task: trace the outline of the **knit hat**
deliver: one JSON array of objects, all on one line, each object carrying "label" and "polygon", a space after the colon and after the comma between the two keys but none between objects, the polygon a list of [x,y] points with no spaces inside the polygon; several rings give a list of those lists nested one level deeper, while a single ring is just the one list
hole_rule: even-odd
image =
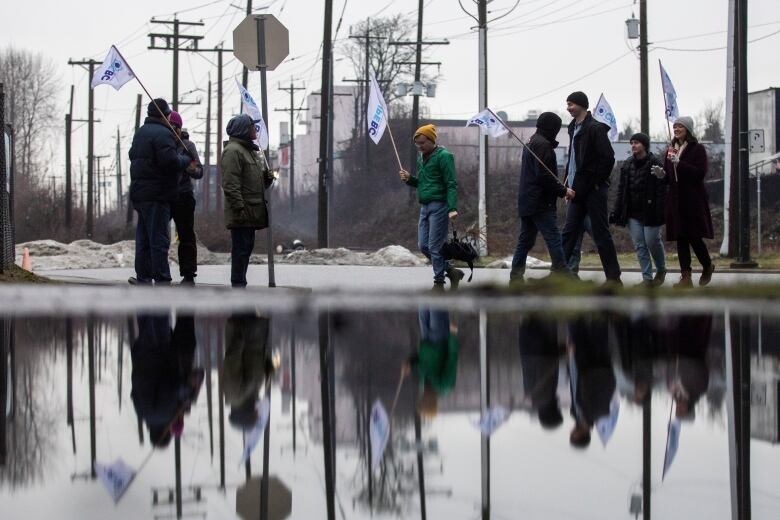
[{"label": "knit hat", "polygon": [[169,118],[171,125],[175,126],[181,129],[183,125],[182,117],[179,113],[175,111],[171,111]]},{"label": "knit hat", "polygon": [[414,135],[414,139],[421,135],[425,136],[430,140],[435,143],[437,139],[437,132],[436,127],[432,124],[428,124],[422,126],[418,128]]},{"label": "knit hat", "polygon": [[536,128],[537,128],[555,136],[560,131],[562,124],[561,118],[556,114],[552,112],[544,112],[538,116],[536,123]]},{"label": "knit hat", "polygon": [[675,119],[674,124],[679,124],[685,127],[690,137],[694,135],[694,121],[692,117],[688,116],[681,116]]},{"label": "knit hat", "polygon": [[568,96],[566,100],[567,102],[571,102],[586,109],[589,107],[589,102],[586,94],[580,91],[575,91]]},{"label": "knit hat", "polygon": [[640,132],[631,135],[630,141],[636,141],[643,144],[645,151],[648,151],[650,146],[650,139],[648,135]]},{"label": "knit hat", "polygon": [[252,119],[248,114],[243,114],[232,117],[227,124],[226,131],[228,136],[246,140],[250,140],[251,129],[255,126]]},{"label": "knit hat", "polygon": [[147,111],[147,115],[151,117],[160,117],[160,110],[166,117],[171,113],[171,109],[168,104],[166,100],[162,98],[157,98],[148,104]]}]

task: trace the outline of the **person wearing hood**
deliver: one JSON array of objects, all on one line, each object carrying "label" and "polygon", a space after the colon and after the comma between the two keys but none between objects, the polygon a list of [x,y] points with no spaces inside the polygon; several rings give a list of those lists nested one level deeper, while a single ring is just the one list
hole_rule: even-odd
[{"label": "person wearing hood", "polygon": [[185,170],[192,171],[197,165],[187,154],[179,151],[176,138],[168,119],[172,111],[165,99],[157,98],[148,105],[146,118],[143,125],[136,131],[129,153],[131,182],[130,187],[130,199],[137,214],[135,249],[135,266],[136,276],[129,279],[130,284],[148,284],[169,285],[171,281],[168,254],[170,243],[169,223],[171,218],[171,206],[178,198],[179,173]]},{"label": "person wearing hood", "polygon": [[179,150],[183,153],[185,146],[187,152],[197,164],[194,168],[186,170],[180,172],[178,186],[178,198],[172,206],[172,217],[175,223],[178,237],[178,259],[182,285],[194,285],[197,272],[197,246],[194,228],[194,219],[196,202],[194,197],[192,179],[201,179],[203,175],[203,166],[199,158],[196,146],[189,138],[189,134],[183,127],[183,120],[177,112],[173,111],[170,116],[170,122],[184,145],[179,144]]},{"label": "person wearing hood", "polygon": [[257,137],[254,121],[248,114],[232,117],[225,128],[229,139],[225,143],[221,159],[222,175],[222,187],[225,199],[224,216],[226,227],[231,231],[231,286],[238,288],[246,287],[247,283],[246,275],[255,240],[255,231],[268,227],[268,212],[265,191],[273,183],[273,177],[260,153],[262,153],[254,141]]},{"label": "person wearing hood", "polygon": [[676,119],[673,125],[674,136],[668,149],[663,172],[659,172],[668,180],[669,192],[665,213],[666,231],[666,240],[677,242],[677,250],[681,271],[681,279],[674,287],[683,288],[692,287],[691,248],[702,265],[702,272],[699,282],[699,286],[706,286],[711,280],[715,268],[703,239],[712,239],[714,235],[708,196],[704,182],[708,169],[708,161],[705,149],[694,136],[694,122],[691,117],[683,116]]},{"label": "person wearing hood", "polygon": [[[622,165],[614,209],[610,216],[610,222],[620,226],[627,226],[639,261],[644,285],[651,287],[662,285],[666,275],[665,254],[661,231],[665,218],[665,204],[668,186],[664,180],[658,178],[659,173],[663,178],[662,161],[649,151],[650,137],[643,133],[636,133],[629,139],[632,155]],[[654,278],[651,258],[655,262],[656,272]]]},{"label": "person wearing hood", "polygon": [[571,258],[578,241],[583,232],[585,218],[590,217],[592,236],[597,248],[606,278],[608,283],[622,285],[620,268],[614,243],[609,229],[608,218],[608,196],[610,176],[615,162],[614,151],[608,137],[609,126],[595,120],[588,109],[589,103],[587,96],[578,90],[567,97],[567,110],[573,118],[568,128],[570,138],[569,157],[566,169],[566,185],[575,191],[575,196],[569,203],[562,235],[564,253],[567,261]]},{"label": "person wearing hood", "polygon": [[538,231],[542,234],[552,261],[552,272],[569,273],[562,245],[561,234],[557,225],[556,206],[556,198],[565,198],[570,201],[575,196],[575,192],[561,183],[557,177],[557,159],[554,151],[558,144],[555,139],[562,125],[561,117],[551,112],[544,112],[539,117],[536,124],[537,130],[523,150],[518,195],[518,213],[520,220],[520,232],[512,263],[510,282],[523,280],[528,253],[535,244]]}]

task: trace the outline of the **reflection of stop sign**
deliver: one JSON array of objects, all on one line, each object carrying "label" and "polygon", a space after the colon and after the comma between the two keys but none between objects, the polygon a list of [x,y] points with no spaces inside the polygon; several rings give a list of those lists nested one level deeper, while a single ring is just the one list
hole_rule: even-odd
[{"label": "reflection of stop sign", "polygon": [[[236,513],[244,520],[260,518],[260,506],[262,477],[252,477],[243,485],[238,488],[236,494]],[[277,477],[269,476],[268,492],[269,504],[268,511],[270,520],[282,520],[289,517],[291,513],[292,499],[291,490]]]},{"label": "reflection of stop sign", "polygon": [[[287,28],[276,18],[268,13],[260,15],[249,15],[233,30],[233,54],[250,70],[257,70],[264,66],[270,71],[274,70],[289,54],[289,34]],[[261,42],[265,48],[265,64],[259,63],[258,50],[258,20],[262,21],[264,37]]]}]

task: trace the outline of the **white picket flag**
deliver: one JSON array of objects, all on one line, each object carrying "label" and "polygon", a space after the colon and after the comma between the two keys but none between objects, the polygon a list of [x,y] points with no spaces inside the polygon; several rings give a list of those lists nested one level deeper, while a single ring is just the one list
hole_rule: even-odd
[{"label": "white picket flag", "polygon": [[255,142],[263,151],[269,146],[269,138],[267,128],[260,109],[252,97],[236,78],[236,82],[242,99],[242,108],[243,112],[251,117],[254,122],[257,135]]},{"label": "white picket flag", "polygon": [[488,409],[479,419],[472,421],[472,424],[481,431],[482,435],[488,437],[492,435],[499,427],[505,423],[509,415],[509,412],[504,406],[497,405]]},{"label": "white picket flag", "polygon": [[617,141],[619,133],[618,124],[612,108],[602,93],[593,112],[593,118],[609,126],[610,128],[608,135],[611,142]]},{"label": "white picket flag", "polygon": [[670,468],[678,450],[681,428],[681,423],[679,419],[675,418],[670,422],[669,426],[664,465],[663,467],[662,480],[664,479],[667,472]]},{"label": "white picket flag", "polygon": [[246,436],[244,447],[240,461],[239,466],[245,463],[249,458],[262,437],[269,419],[270,411],[270,402],[266,397],[256,402],[255,407],[257,412],[258,418],[255,424]]},{"label": "white picket flag", "polygon": [[492,137],[498,137],[508,133],[507,129],[489,109],[485,109],[468,120],[465,126],[477,126],[480,128],[482,135],[488,135]]},{"label": "white picket flag", "polygon": [[369,426],[371,451],[372,469],[376,469],[379,465],[381,461],[387,445],[389,437],[389,421],[387,413],[380,400],[377,399],[373,404],[370,417],[370,422]]},{"label": "white picket flag", "polygon": [[373,72],[370,72],[370,92],[367,110],[368,133],[375,144],[378,144],[387,126],[388,109],[383,96]]},{"label": "white picket flag", "polygon": [[666,117],[668,121],[672,122],[679,117],[679,109],[677,101],[677,93],[665,69],[659,60],[660,69],[663,89],[665,100]]},{"label": "white picket flag", "polygon": [[121,54],[116,47],[112,45],[105,59],[98,69],[95,70],[91,83],[91,89],[101,84],[107,84],[118,90],[127,82],[135,78],[135,74],[123,58]]},{"label": "white picket flag", "polygon": [[619,414],[620,402],[616,393],[611,400],[609,414],[596,420],[595,426],[603,446],[606,447],[606,446],[615,430]]},{"label": "white picket flag", "polygon": [[98,478],[110,494],[115,503],[117,503],[129,486],[136,474],[136,471],[125,463],[120,457],[112,463],[107,465],[95,462],[95,471]]}]

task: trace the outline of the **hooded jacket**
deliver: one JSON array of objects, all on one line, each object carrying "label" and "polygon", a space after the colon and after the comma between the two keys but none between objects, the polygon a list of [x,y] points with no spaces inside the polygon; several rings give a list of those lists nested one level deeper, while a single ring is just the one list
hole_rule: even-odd
[{"label": "hooded jacket", "polygon": [[174,202],[178,196],[179,174],[186,168],[190,161],[189,157],[179,152],[176,139],[172,131],[161,118],[153,117],[147,117],[142,125],[134,135],[132,145],[129,151],[129,157],[131,161],[130,172],[131,177],[130,194],[131,201],[135,203],[146,202]]}]

